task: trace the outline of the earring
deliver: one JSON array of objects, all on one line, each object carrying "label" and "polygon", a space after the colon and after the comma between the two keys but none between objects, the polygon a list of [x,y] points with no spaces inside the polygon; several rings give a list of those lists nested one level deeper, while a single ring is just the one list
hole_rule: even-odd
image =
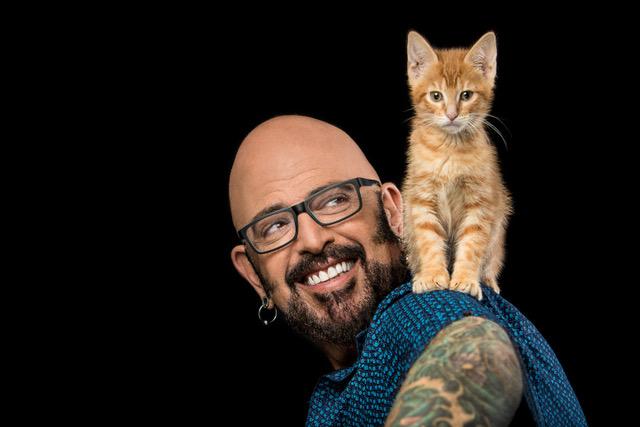
[{"label": "earring", "polygon": [[258,317],[261,322],[266,326],[276,320],[278,314],[277,309],[274,305],[274,314],[272,318],[268,320],[263,319],[262,314],[262,310],[265,309],[269,310],[268,309],[269,302],[269,298],[265,295],[262,299],[262,304],[259,309],[258,312]]}]

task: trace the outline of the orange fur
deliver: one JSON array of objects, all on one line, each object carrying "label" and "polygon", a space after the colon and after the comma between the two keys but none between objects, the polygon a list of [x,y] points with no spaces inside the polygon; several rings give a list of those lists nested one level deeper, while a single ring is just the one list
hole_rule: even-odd
[{"label": "orange fur", "polygon": [[443,288],[462,291],[481,299],[480,281],[498,291],[497,279],[503,264],[505,232],[508,218],[512,210],[510,197],[502,181],[496,151],[483,127],[492,104],[497,52],[494,33],[487,33],[470,49],[433,49],[418,33],[410,32],[408,38],[408,75],[414,112],[408,155],[408,167],[403,187],[404,205],[404,239],[409,265],[414,274],[413,290],[417,293]]}]

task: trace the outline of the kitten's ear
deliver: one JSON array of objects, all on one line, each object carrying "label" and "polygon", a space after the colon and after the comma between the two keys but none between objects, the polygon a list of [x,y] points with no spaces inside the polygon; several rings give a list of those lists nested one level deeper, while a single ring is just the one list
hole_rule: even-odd
[{"label": "kitten's ear", "polygon": [[494,32],[488,32],[482,37],[476,43],[467,54],[464,61],[471,65],[479,71],[492,83],[495,78],[497,69],[497,53],[496,38]]},{"label": "kitten's ear", "polygon": [[425,39],[416,32],[412,31],[408,34],[407,51],[407,72],[410,86],[413,86],[416,82],[430,66],[438,61],[437,55]]}]

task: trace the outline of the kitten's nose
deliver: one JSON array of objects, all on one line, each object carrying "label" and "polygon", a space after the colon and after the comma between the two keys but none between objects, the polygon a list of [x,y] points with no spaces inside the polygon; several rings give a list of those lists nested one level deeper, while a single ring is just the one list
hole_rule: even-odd
[{"label": "kitten's nose", "polygon": [[458,116],[458,115],[457,111],[451,111],[446,113],[447,118],[449,118],[452,123]]}]

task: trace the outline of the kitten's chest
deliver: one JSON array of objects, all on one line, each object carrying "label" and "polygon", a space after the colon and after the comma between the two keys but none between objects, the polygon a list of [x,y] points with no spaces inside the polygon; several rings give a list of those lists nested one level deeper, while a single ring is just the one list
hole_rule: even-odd
[{"label": "kitten's chest", "polygon": [[447,184],[469,176],[476,176],[482,173],[482,164],[477,155],[452,151],[446,152],[438,152],[428,151],[423,153],[417,152],[410,161],[410,167],[412,170],[412,175],[419,180],[427,179],[441,184],[446,186]]},{"label": "kitten's chest", "polygon": [[420,180],[427,178],[445,183],[467,178],[480,178],[484,175],[491,174],[492,157],[491,146],[480,138],[476,140],[462,144],[449,144],[431,135],[424,135],[419,131],[412,134],[409,161],[410,174]]}]

